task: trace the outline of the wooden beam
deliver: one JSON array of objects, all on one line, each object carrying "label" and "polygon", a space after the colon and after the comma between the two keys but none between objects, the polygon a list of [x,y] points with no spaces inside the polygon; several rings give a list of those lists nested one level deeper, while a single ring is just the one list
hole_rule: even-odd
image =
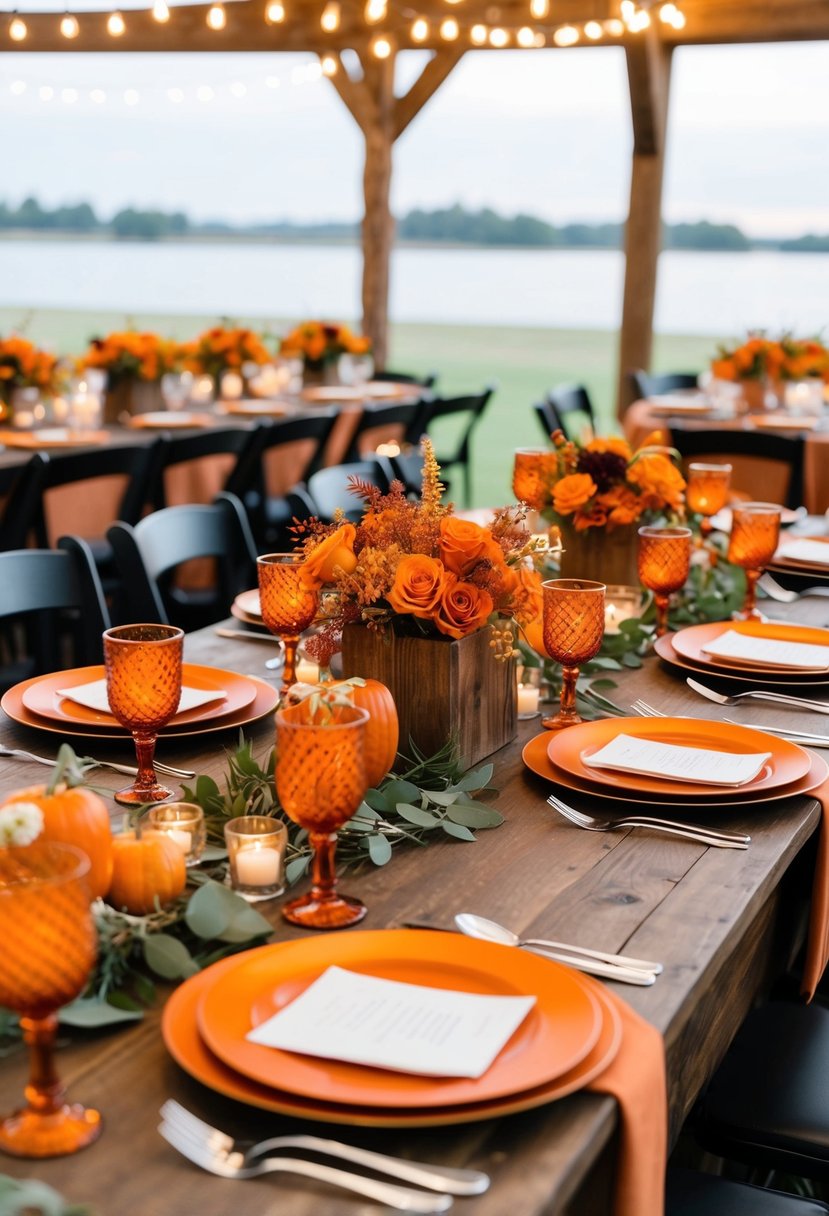
[{"label": "wooden beam", "polygon": [[393,91],[395,58],[394,54],[381,61],[364,59],[365,82],[372,95],[377,118],[365,129],[364,196],[364,215],[362,225],[363,271],[362,287],[363,331],[371,339],[375,363],[380,370],[385,366],[388,350],[388,311],[390,264],[394,230],[394,222],[390,207],[395,100]]},{"label": "wooden beam", "polygon": [[631,102],[633,134],[633,153],[629,212],[625,235],[626,262],[618,376],[617,410],[620,416],[631,401],[626,382],[627,372],[634,368],[649,368],[652,354],[653,324],[657,269],[662,233],[661,207],[672,49],[661,42],[658,31],[652,28],[644,36],[628,42],[626,52]]},{"label": "wooden beam", "polygon": [[404,95],[395,102],[393,136],[395,140],[399,137],[446,79],[463,56],[465,47],[454,47],[438,50],[427,63],[419,76]]},{"label": "wooden beam", "polygon": [[334,76],[329,79],[364,135],[379,122],[379,114],[374,97],[365,79],[353,79],[348,75],[341,54],[337,53],[338,70]]}]

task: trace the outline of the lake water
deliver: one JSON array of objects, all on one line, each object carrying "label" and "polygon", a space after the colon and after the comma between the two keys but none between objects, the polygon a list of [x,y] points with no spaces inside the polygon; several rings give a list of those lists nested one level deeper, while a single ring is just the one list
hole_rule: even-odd
[{"label": "lake water", "polygon": [[[358,317],[361,253],[353,247],[222,244],[130,244],[113,242],[0,240],[0,307],[105,310],[123,313],[172,313],[284,318],[311,316]],[[393,254],[391,314],[395,321],[567,328],[616,329],[621,315],[623,256],[615,251],[537,251],[401,248]],[[656,328],[665,333],[738,335],[751,326],[816,333],[829,321],[829,254],[667,252],[660,260]]]}]

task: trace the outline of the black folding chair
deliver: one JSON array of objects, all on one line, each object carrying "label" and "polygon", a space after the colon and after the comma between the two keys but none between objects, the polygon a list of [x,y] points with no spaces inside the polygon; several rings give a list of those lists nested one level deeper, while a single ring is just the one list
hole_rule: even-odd
[{"label": "black folding chair", "polygon": [[347,455],[348,462],[372,456],[374,450],[367,438],[373,432],[395,432],[394,437],[402,446],[417,445],[423,430],[424,408],[424,401],[415,399],[407,402],[384,403],[365,406],[352,436]]},{"label": "black folding chair", "polygon": [[429,390],[433,389],[438,379],[438,373],[430,372],[422,376],[388,370],[374,372],[373,381],[416,385]]},{"label": "black folding chair", "polygon": [[385,458],[376,456],[370,459],[324,468],[312,475],[308,483],[308,492],[314,505],[315,512],[323,521],[331,521],[337,509],[342,511],[347,519],[355,523],[359,521],[363,513],[363,501],[351,491],[351,478],[357,477],[376,486],[384,493],[388,491],[395,474],[390,464]]},{"label": "black folding chair", "polygon": [[28,547],[41,516],[41,497],[48,458],[46,454],[35,453],[25,465],[0,469],[0,499],[3,503],[0,519],[0,551]]},{"label": "black folding chair", "polygon": [[[153,513],[134,525],[118,522],[108,530],[107,537],[112,546],[119,573],[129,591],[121,623],[148,621],[174,624],[188,631],[208,625],[227,616],[234,598],[239,592],[256,584],[256,551],[243,506],[235,496],[222,492],[214,504],[173,506]],[[183,587],[176,580],[177,569],[184,563],[201,558],[216,559],[216,579],[209,587]]]},{"label": "black folding chair", "polygon": [[[733,457],[745,462],[743,475],[754,473],[755,486],[760,492],[753,495],[767,501],[779,501],[785,506],[796,509],[803,502],[803,467],[805,442],[803,436],[786,436],[763,431],[711,430],[671,426],[671,442],[685,460],[703,460]],[[786,488],[778,495],[764,488],[770,463],[781,473],[781,485]],[[732,477],[734,488],[741,489],[739,468]]]},{"label": "black folding chair", "polygon": [[653,374],[640,369],[628,371],[629,393],[631,401],[680,390],[698,388],[698,374],[690,372],[674,372]]},{"label": "black folding chair", "polygon": [[167,507],[166,473],[170,470],[191,463],[223,456],[233,457],[233,462],[224,479],[222,490],[232,478],[242,454],[251,447],[255,439],[255,429],[238,426],[205,430],[194,434],[163,438],[152,499],[156,508]]},{"label": "black folding chair", "polygon": [[555,424],[545,432],[549,435],[553,431],[559,429],[570,439],[577,439],[586,424],[594,431],[596,422],[594,408],[587,389],[582,385],[560,385],[548,392],[545,403],[546,407],[545,422],[549,421]]},{"label": "black folding chair", "polygon": [[[471,443],[473,432],[480,420],[495,390],[496,385],[489,385],[479,394],[450,398],[436,397],[424,402],[419,423],[422,432],[431,435],[431,428],[436,421],[452,416],[466,415],[466,420],[454,441],[447,441],[446,447],[437,447],[436,456],[443,471],[460,465],[463,473],[465,502],[469,504],[471,500]],[[417,468],[423,464],[418,455],[415,460],[419,463],[412,469],[413,479],[417,480]]]}]

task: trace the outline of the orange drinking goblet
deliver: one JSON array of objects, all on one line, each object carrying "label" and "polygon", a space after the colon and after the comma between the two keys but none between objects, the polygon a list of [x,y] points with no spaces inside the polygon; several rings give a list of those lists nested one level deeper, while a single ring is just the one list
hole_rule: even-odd
[{"label": "orange drinking goblet", "polygon": [[732,469],[730,464],[711,464],[694,462],[688,464],[685,495],[687,504],[690,510],[702,516],[700,527],[701,536],[704,540],[712,531],[711,517],[726,505]]},{"label": "orange drinking goblet", "polygon": [[275,554],[258,556],[257,563],[262,618],[270,632],[280,637],[284,645],[285,655],[281,693],[283,697],[295,682],[296,654],[300,636],[313,622],[318,612],[319,600],[318,592],[305,583],[303,572],[303,558],[301,553]]},{"label": "orange drinking goblet", "polygon": [[681,588],[686,581],[689,573],[692,542],[692,533],[687,527],[666,527],[646,526],[638,529],[638,574],[642,586],[653,592],[656,608],[656,636],[661,637],[668,632],[668,610],[670,595]]},{"label": "orange drinking goblet", "polygon": [[364,738],[368,712],[355,706],[320,703],[315,696],[276,713],[276,786],[282,808],[292,820],[307,830],[314,851],[311,892],[283,905],[282,914],[290,922],[307,928],[330,929],[341,928],[361,920],[366,913],[366,906],[357,899],[339,894],[336,885],[335,855],[338,829],[357,811],[365,792]]},{"label": "orange drinking goblet", "polygon": [[153,766],[153,758],[158,731],[170,721],[177,711],[181,693],[183,630],[173,626],[157,624],[135,624],[112,628],[103,633],[108,698],[111,711],[117,720],[133,734],[139,770],[133,785],[118,791],[113,798],[122,805],[133,805],[163,801],[174,793],[158,783]]},{"label": "orange drinking goblet", "polygon": [[543,602],[543,638],[545,651],[562,666],[562,685],[559,711],[554,717],[543,719],[542,724],[547,729],[557,730],[583,721],[576,710],[576,684],[580,665],[595,657],[601,645],[605,621],[605,584],[579,579],[555,579],[542,582]]},{"label": "orange drinking goblet", "polygon": [[549,449],[519,449],[515,451],[512,487],[516,500],[526,503],[529,508],[536,511],[542,511],[549,497],[549,487],[552,483],[557,465],[557,454]]},{"label": "orange drinking goblet", "polygon": [[749,502],[734,507],[732,527],[728,550],[728,560],[745,569],[747,583],[746,594],[742,610],[734,615],[736,619],[751,620],[762,620],[762,615],[756,607],[756,584],[764,568],[772,558],[778,546],[781,517],[781,509],[778,505],[758,502]]},{"label": "orange drinking goblet", "polygon": [[64,1101],[65,1089],[55,1070],[53,1056],[58,1021],[55,1011],[78,996],[88,981],[96,954],[96,937],[85,878],[91,865],[87,856],[72,845],[38,841],[25,847],[0,848],[0,938],[3,955],[0,970],[0,1005],[19,1013],[24,1039],[30,1050],[30,1076],[25,1091],[27,1105],[0,1121],[0,1148],[13,1155],[24,1157],[47,1157],[72,1154],[95,1140],[102,1130],[99,1112]]}]

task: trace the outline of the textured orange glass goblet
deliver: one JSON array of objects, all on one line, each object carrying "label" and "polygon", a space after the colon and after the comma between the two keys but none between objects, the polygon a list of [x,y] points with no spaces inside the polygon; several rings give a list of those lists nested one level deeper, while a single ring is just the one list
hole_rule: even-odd
[{"label": "textured orange glass goblet", "polygon": [[260,603],[263,620],[270,632],[280,637],[284,645],[285,655],[281,692],[283,697],[295,682],[296,654],[300,636],[313,622],[317,615],[319,604],[319,594],[306,583],[303,574],[303,556],[299,553],[262,555],[257,560]]},{"label": "textured orange glass goblet", "polygon": [[337,893],[335,857],[338,830],[357,810],[365,792],[364,742],[365,728],[369,718],[367,711],[353,706],[325,705],[315,710],[310,699],[276,712],[276,786],[282,807],[289,818],[307,830],[314,852],[311,891],[285,904],[281,911],[287,921],[307,928],[334,929],[356,923],[367,913],[362,901]]},{"label": "textured orange glass goblet", "polygon": [[111,711],[117,720],[133,734],[139,770],[132,786],[126,787],[113,796],[121,805],[135,805],[163,801],[174,793],[158,783],[153,765],[157,733],[176,713],[181,695],[183,630],[172,626],[157,624],[137,624],[116,627],[103,632],[108,700]]},{"label": "textured orange glass goblet", "polygon": [[0,966],[0,1005],[19,1013],[24,1039],[30,1050],[30,1076],[25,1090],[26,1106],[0,1121],[0,1148],[13,1155],[24,1157],[49,1157],[74,1153],[96,1139],[102,1127],[99,1112],[64,1102],[65,1089],[56,1072],[53,1057],[57,1021],[56,1010],[74,999],[85,987],[95,959],[96,935],[89,906],[90,896],[85,880],[90,865],[88,857],[72,845],[38,841],[26,847],[0,848],[0,941],[3,945]]},{"label": "textured orange glass goblet", "polygon": [[751,620],[762,620],[762,615],[756,607],[756,584],[765,567],[772,558],[778,546],[782,508],[775,504],[756,502],[748,502],[734,508],[732,526],[728,550],[728,560],[745,569],[747,583],[746,594],[742,610],[734,615],[736,619]]},{"label": "textured orange glass goblet", "polygon": [[597,582],[577,579],[555,579],[542,582],[543,602],[543,635],[544,647],[548,654],[562,665],[562,684],[559,712],[553,717],[543,719],[542,724],[547,729],[558,730],[583,721],[576,709],[576,684],[580,665],[594,657],[600,648],[604,632],[605,616],[605,585]]},{"label": "textured orange glass goblet", "polygon": [[554,479],[558,459],[556,453],[548,449],[519,449],[515,451],[512,487],[516,500],[526,503],[531,510],[541,511],[546,504],[549,496],[549,489]]},{"label": "textured orange glass goblet", "polygon": [[732,466],[726,463],[712,464],[694,462],[688,464],[685,495],[687,505],[691,511],[702,516],[699,529],[704,540],[713,529],[710,518],[724,507],[727,500]]},{"label": "textured orange glass goblet", "polygon": [[656,609],[656,634],[659,638],[668,632],[668,611],[670,595],[681,588],[688,578],[692,545],[692,533],[687,527],[668,527],[646,526],[638,529],[638,575],[643,587],[653,592]]}]

